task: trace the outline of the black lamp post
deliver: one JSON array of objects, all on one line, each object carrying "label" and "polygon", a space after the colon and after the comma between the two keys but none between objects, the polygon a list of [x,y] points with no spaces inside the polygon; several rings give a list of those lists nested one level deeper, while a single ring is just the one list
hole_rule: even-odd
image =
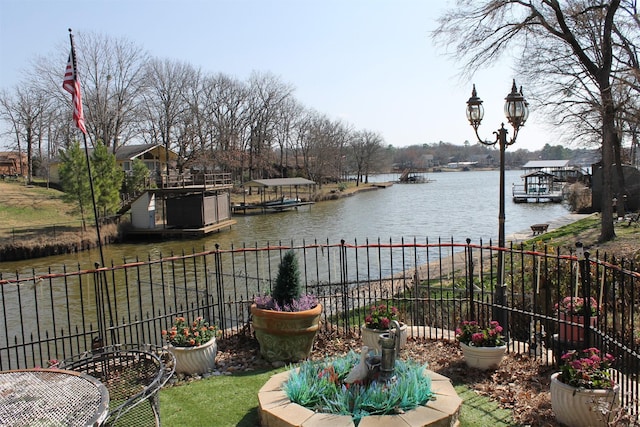
[{"label": "black lamp post", "polygon": [[[496,139],[492,142],[482,140],[477,132],[483,118],[484,112],[482,101],[477,95],[475,85],[473,85],[472,95],[467,102],[467,117],[476,134],[478,141],[483,144],[492,146],[499,143],[500,155],[499,210],[498,221],[499,225],[498,242],[499,249],[498,254],[498,278],[495,299],[496,304],[500,306],[505,304],[506,294],[506,285],[504,279],[504,257],[503,250],[505,246],[505,149],[516,142],[516,138],[519,130],[527,120],[529,112],[528,105],[522,94],[522,88],[519,92],[514,79],[511,92],[507,95],[504,110],[507,119],[513,128],[513,137],[508,141],[507,136],[508,132],[502,123],[501,128],[494,132]],[[499,321],[506,331],[507,326],[506,311],[502,309],[499,312]]]}]

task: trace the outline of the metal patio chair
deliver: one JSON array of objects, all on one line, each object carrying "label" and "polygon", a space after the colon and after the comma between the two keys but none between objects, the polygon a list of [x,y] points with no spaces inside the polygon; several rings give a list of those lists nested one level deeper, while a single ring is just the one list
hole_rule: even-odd
[{"label": "metal patio chair", "polygon": [[109,426],[160,426],[159,402],[158,393],[174,373],[175,365],[175,358],[171,352],[158,346],[150,345],[118,344],[94,349],[64,360],[58,365],[62,369],[73,370],[90,375],[103,383],[108,389],[110,398],[109,413],[106,423]]}]

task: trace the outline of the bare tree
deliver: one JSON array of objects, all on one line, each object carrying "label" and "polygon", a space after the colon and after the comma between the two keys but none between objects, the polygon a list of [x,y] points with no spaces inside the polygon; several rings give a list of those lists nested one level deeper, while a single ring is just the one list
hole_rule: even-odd
[{"label": "bare tree", "polygon": [[456,56],[464,60],[463,70],[471,74],[476,68],[486,65],[506,52],[513,52],[514,48],[522,51],[525,59],[536,55],[541,61],[520,63],[546,82],[553,84],[559,73],[547,75],[548,67],[534,68],[543,63],[552,65],[558,61],[564,65],[570,64],[572,69],[579,72],[574,79],[573,91],[582,93],[582,100],[589,98],[589,94],[595,95],[593,112],[599,117],[599,128],[602,139],[603,190],[600,241],[607,241],[614,238],[611,174],[616,140],[616,103],[613,95],[612,86],[615,73],[614,63],[617,50],[614,41],[614,30],[617,20],[623,20],[620,7],[621,0],[604,1],[590,0],[577,0],[561,3],[556,0],[549,0],[524,2],[517,0],[491,0],[479,1],[459,0],[456,8],[442,15],[434,35],[435,39],[446,45],[453,45]]},{"label": "bare tree", "polygon": [[[23,147],[26,149],[27,165],[27,171],[21,170],[20,173],[26,177],[27,182],[32,182],[34,150],[40,148],[43,135],[43,131],[46,127],[43,121],[47,111],[50,107],[50,103],[47,95],[36,87],[25,85],[15,87],[14,97],[4,90],[0,95],[0,116],[4,121],[8,123],[15,137],[16,147],[21,159]],[[22,161],[20,161],[20,166],[22,169]]]},{"label": "bare tree", "polygon": [[300,139],[300,146],[304,164],[304,169],[308,178],[317,182],[321,188],[324,181],[340,179],[341,173],[341,161],[347,137],[347,127],[339,121],[333,121],[326,116],[316,113],[310,117],[303,135]]},{"label": "bare tree", "polygon": [[275,126],[274,133],[274,138],[277,144],[279,153],[279,162],[278,166],[280,170],[280,176],[284,177],[288,177],[290,173],[289,154],[292,150],[294,144],[296,120],[303,113],[303,108],[293,97],[289,97],[283,103],[281,107],[278,111],[278,119]]},{"label": "bare tree", "polygon": [[[185,138],[186,130],[182,126],[189,120],[188,116],[190,111],[186,96],[186,90],[189,84],[195,80],[196,72],[192,67],[186,64],[174,61],[153,59],[148,65],[146,74],[147,84],[147,90],[144,96],[144,107],[148,133],[151,134],[151,138],[164,146],[167,153],[171,149],[177,150],[180,158],[185,158],[190,150],[190,138]],[[167,175],[169,172],[169,163],[167,162]]]},{"label": "bare tree", "polygon": [[356,133],[349,143],[350,151],[350,159],[355,168],[357,186],[361,182],[368,183],[368,176],[373,166],[376,154],[380,152],[384,141],[380,134],[372,131],[365,130]]},{"label": "bare tree", "polygon": [[191,93],[189,97],[192,113],[197,124],[200,157],[204,163],[234,174],[234,179],[241,180],[242,176],[242,166],[245,162],[243,148],[243,143],[248,127],[248,102],[247,85],[222,73],[214,76],[206,76],[201,79],[199,86],[191,88],[198,93]]},{"label": "bare tree", "polygon": [[123,145],[136,136],[141,115],[139,108],[145,88],[145,65],[149,59],[148,53],[140,47],[124,39],[116,39],[95,33],[79,33],[75,38],[79,73],[81,81],[86,125],[89,136],[93,143],[100,139],[114,154],[119,145]]},{"label": "bare tree", "polygon": [[286,100],[292,96],[293,88],[289,85],[285,84],[275,75],[268,73],[253,73],[249,80],[249,102],[248,115],[250,128],[246,147],[249,154],[249,179],[253,179],[256,175],[265,176],[271,175],[272,161],[271,157],[274,140],[275,128],[278,118],[280,109],[284,106]]}]

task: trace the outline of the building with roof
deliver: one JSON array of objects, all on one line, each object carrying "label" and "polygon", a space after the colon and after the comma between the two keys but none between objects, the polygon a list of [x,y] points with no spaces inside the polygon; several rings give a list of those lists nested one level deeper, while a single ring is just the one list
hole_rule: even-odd
[{"label": "building with roof", "polygon": [[[140,145],[128,145],[120,146],[115,153],[116,159],[116,164],[120,166],[126,174],[131,174],[133,169],[133,162],[137,159],[142,161],[152,173],[151,177],[155,174],[159,175],[167,169],[167,163],[170,167],[174,167],[178,158],[178,154],[171,150],[167,150],[160,144],[144,144]],[[60,159],[53,159],[50,164],[49,175],[49,181],[52,183],[60,183],[59,173]],[[90,147],[89,154],[94,150]]]}]

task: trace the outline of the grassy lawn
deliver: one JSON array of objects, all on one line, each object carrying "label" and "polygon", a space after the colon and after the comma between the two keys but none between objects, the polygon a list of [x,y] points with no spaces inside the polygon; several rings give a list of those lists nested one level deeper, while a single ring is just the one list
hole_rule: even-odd
[{"label": "grassy lawn", "polygon": [[[191,382],[186,384],[163,389],[160,393],[160,404],[162,424],[167,427],[190,427],[194,426],[231,427],[254,427],[259,425],[257,410],[258,403],[257,396],[258,391],[272,375],[286,370],[282,368],[266,371],[254,372],[224,376],[217,376]],[[455,385],[456,392],[464,401],[460,416],[460,426],[483,427],[490,425],[494,427],[513,426],[510,411],[499,408],[497,403],[463,385]]]},{"label": "grassy lawn", "polygon": [[29,228],[55,225],[68,225],[72,224],[76,226],[80,224],[81,216],[72,213],[73,206],[64,202],[60,191],[54,189],[36,186],[26,186],[20,183],[14,183],[0,182],[0,194],[2,194],[2,201],[0,205],[0,237],[5,237],[14,228]]}]

